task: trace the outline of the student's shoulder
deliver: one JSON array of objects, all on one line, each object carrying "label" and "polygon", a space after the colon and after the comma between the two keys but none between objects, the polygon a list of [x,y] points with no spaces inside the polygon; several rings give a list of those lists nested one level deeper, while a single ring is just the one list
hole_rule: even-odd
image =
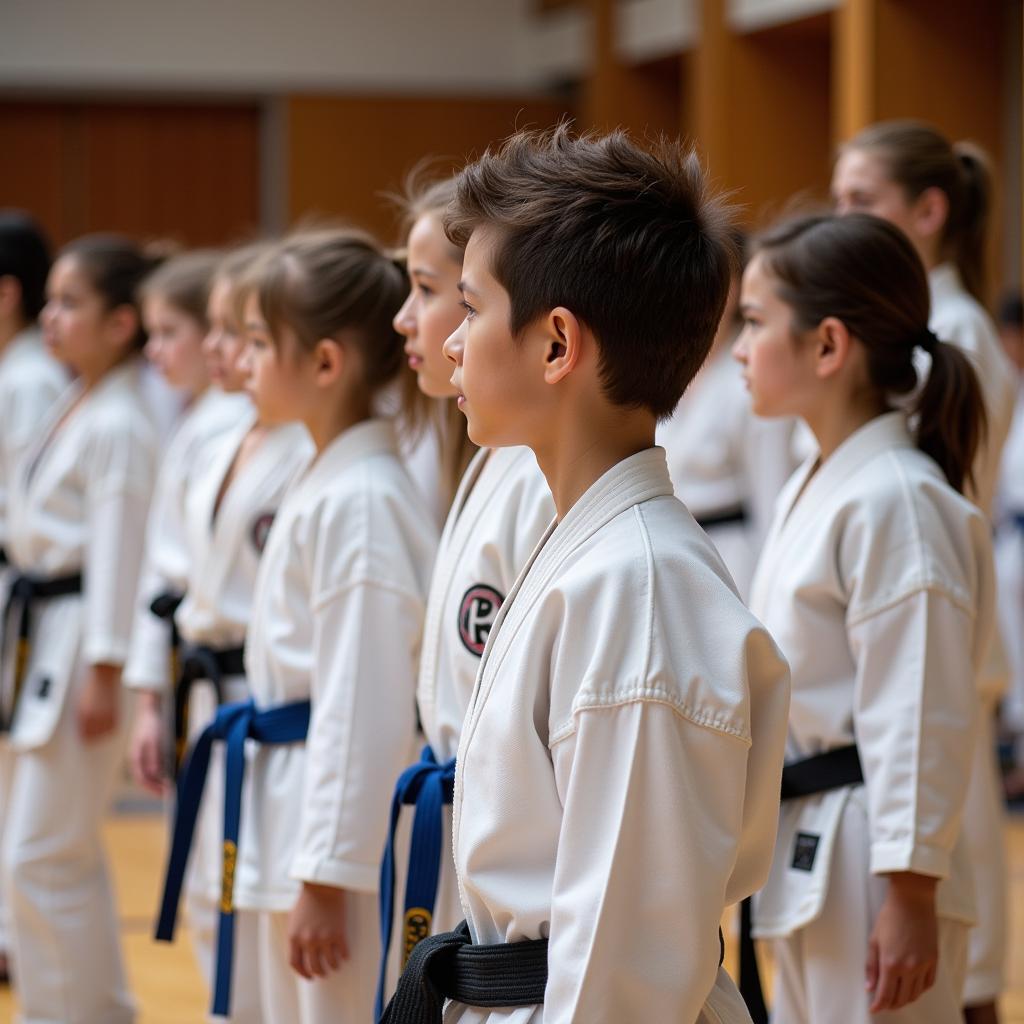
[{"label": "student's shoulder", "polygon": [[572,729],[572,717],[582,711],[642,701],[671,706],[683,720],[750,742],[750,686],[771,675],[785,679],[785,666],[769,636],[740,600],[716,550],[680,502],[671,497],[659,497],[626,509],[582,546],[552,587],[551,598],[564,609],[556,652],[564,648],[580,673],[564,672],[552,690],[553,739]]},{"label": "student's shoulder", "polygon": [[840,535],[838,568],[844,584],[851,594],[850,617],[866,617],[893,602],[925,589],[947,593],[954,600],[970,605],[977,582],[979,557],[987,541],[987,524],[981,511],[949,485],[935,461],[915,448],[896,448],[879,455],[846,487],[847,497],[836,520]]}]

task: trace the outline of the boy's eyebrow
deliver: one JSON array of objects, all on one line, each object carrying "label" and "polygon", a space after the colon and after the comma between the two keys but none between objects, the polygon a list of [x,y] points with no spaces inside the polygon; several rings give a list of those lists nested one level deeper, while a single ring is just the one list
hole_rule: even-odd
[{"label": "boy's eyebrow", "polygon": [[458,290],[463,293],[467,293],[478,294],[469,282],[463,279],[458,282]]}]

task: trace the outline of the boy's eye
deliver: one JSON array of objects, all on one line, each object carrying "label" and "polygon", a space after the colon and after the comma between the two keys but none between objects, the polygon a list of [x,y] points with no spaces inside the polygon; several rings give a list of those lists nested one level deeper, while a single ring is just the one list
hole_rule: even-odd
[{"label": "boy's eye", "polygon": [[460,300],[460,306],[465,310],[467,319],[472,319],[476,314],[476,310],[464,300]]}]

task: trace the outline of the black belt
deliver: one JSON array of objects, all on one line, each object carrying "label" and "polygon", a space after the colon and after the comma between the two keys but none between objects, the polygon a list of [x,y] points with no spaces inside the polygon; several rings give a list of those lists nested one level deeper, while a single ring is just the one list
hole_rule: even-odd
[{"label": "black belt", "polygon": [[172,681],[177,680],[180,673],[180,655],[181,639],[174,616],[184,599],[184,595],[176,592],[168,591],[160,594],[154,598],[150,605],[150,610],[153,615],[167,623],[169,628],[169,643],[170,677]]},{"label": "black belt", "polygon": [[216,649],[203,645],[186,645],[179,648],[179,670],[175,681],[174,722],[175,775],[180,769],[187,749],[188,735],[188,708],[191,689],[196,682],[203,681],[209,682],[215,691],[218,705],[224,704],[223,677],[245,674],[243,647]]},{"label": "black belt", "polygon": [[[467,922],[463,921],[454,931],[426,938],[416,945],[399,980],[398,988],[378,1024],[441,1024],[445,999],[476,1007],[517,1007],[543,1004],[548,974],[548,939],[539,939],[489,945],[472,944]],[[719,930],[720,966],[724,958],[724,940]]]},{"label": "black belt", "polygon": [[3,636],[0,645],[0,664],[6,667],[9,638],[14,635],[12,619],[16,619],[17,647],[15,661],[12,693],[9,701],[2,711],[1,731],[9,731],[18,705],[26,671],[30,659],[31,619],[32,608],[39,602],[65,596],[80,594],[82,590],[82,576],[80,572],[47,579],[23,574],[16,575],[11,581],[3,613]]},{"label": "black belt", "polygon": [[[864,779],[857,746],[851,745],[835,749],[783,766],[780,800],[784,802],[863,783]],[[739,952],[739,989],[754,1024],[767,1024],[769,1016],[763,993],[752,934],[752,913],[751,898],[746,898],[741,905],[740,947]]]},{"label": "black belt", "polygon": [[0,546],[0,568],[9,564],[9,560],[6,551],[4,547]]},{"label": "black belt", "polygon": [[744,524],[748,517],[746,508],[742,504],[733,507],[695,517],[696,521],[700,527],[706,531],[715,528],[727,525]]}]

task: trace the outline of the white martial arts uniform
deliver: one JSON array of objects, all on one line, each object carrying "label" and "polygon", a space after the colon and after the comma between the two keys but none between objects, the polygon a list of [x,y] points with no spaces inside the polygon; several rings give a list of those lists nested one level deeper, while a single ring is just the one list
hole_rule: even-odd
[{"label": "white martial arts uniform", "polygon": [[[760,419],[751,412],[750,401],[739,367],[726,347],[715,354],[688,387],[671,419],[659,425],[656,440],[665,448],[675,493],[708,533],[725,562],[742,596],[747,594],[760,546],[769,526],[778,492],[797,466],[793,453],[793,421]],[[712,524],[710,519],[734,514],[737,521]]]},{"label": "white martial arts uniform", "polygon": [[208,442],[249,418],[250,403],[244,394],[229,395],[211,386],[184,413],[164,451],[150,509],[146,538],[146,553],[141,573],[129,654],[124,671],[124,681],[127,686],[162,691],[171,686],[169,648],[170,625],[150,611],[153,600],[164,593],[184,595],[189,575],[189,554],[185,536],[185,502],[190,480]]},{"label": "white martial arts uniform", "polygon": [[[982,703],[981,716],[969,791],[964,813],[964,828],[974,872],[978,923],[969,936],[968,963],[964,997],[967,1006],[995,1000],[1005,987],[1005,964],[1008,936],[1008,878],[1004,835],[1005,815],[994,737],[997,708],[1009,684],[1009,670],[1004,645],[997,625],[991,648],[978,675]],[[930,271],[931,312],[930,327],[940,339],[955,345],[970,354],[979,376],[988,421],[986,440],[974,463],[975,484],[970,496],[991,519],[1002,450],[1007,437],[1014,410],[1016,375],[999,342],[995,326],[985,309],[967,292],[954,265],[946,263]]]},{"label": "white martial arts uniform", "polygon": [[[258,747],[249,767],[244,796],[234,903],[260,912],[260,981],[265,1019],[305,1024],[371,1021],[380,946],[376,896],[391,790],[399,770],[407,764],[415,749],[415,682],[426,592],[438,536],[433,519],[398,457],[393,427],[388,421],[373,419],[350,428],[323,451],[290,490],[272,527],[258,575],[252,621],[246,637],[246,668],[256,706],[262,709],[304,700],[313,701],[306,743]],[[303,880],[346,889],[348,961],[326,978],[305,982],[289,968],[285,926]]]},{"label": "white martial arts uniform", "polygon": [[[886,1021],[941,1023],[959,1021],[966,929],[975,916],[970,863],[960,824],[978,717],[978,693],[971,683],[987,651],[994,613],[993,570],[987,518],[947,484],[938,466],[914,446],[901,412],[879,416],[854,433],[812,475],[813,457],[785,487],[753,582],[751,606],[777,640],[793,671],[787,759],[793,761],[856,742],[866,783],[783,803],[771,877],[755,902],[754,935],[776,940],[775,1019],[786,1024],[879,1024]],[[863,974],[869,936],[886,890],[882,873],[911,871],[939,878],[940,956],[936,987],[900,1012],[870,1016]]]},{"label": "white martial arts uniform", "polygon": [[[487,636],[501,605],[531,553],[555,516],[554,504],[533,452],[525,448],[483,449],[474,458],[462,480],[443,531],[431,583],[425,621],[417,694],[421,730],[440,765],[454,758]],[[463,919],[451,853],[450,811],[445,811],[439,884],[430,932],[449,932]],[[392,990],[403,960],[402,905],[408,862],[408,833],[396,847],[396,895],[388,991]],[[411,817],[411,809],[404,810],[403,817]]]},{"label": "white martial arts uniform", "polygon": [[[37,329],[30,328],[13,337],[0,353],[0,409],[2,416],[0,431],[0,552],[6,548],[7,493],[17,467],[25,453],[37,438],[37,431],[68,384],[70,379],[65,369],[48,354]],[[8,800],[12,756],[5,739],[0,736],[0,843],[1,847]],[[6,910],[0,893],[0,953],[6,953],[9,945]],[[0,563],[0,608],[6,598],[5,568]],[[0,621],[0,634],[4,625]]]},{"label": "white martial arts uniform", "polygon": [[[290,483],[313,455],[313,445],[304,427],[294,423],[268,430],[222,495],[223,484],[257,418],[247,398],[239,395],[232,427],[206,442],[193,458],[183,498],[184,563],[187,567],[183,601],[174,617],[183,645],[223,650],[243,647],[261,553],[277,509]],[[215,744],[190,856],[186,885],[189,932],[203,978],[212,985],[221,887],[223,810],[223,749]],[[230,1019],[238,1024],[255,1024],[262,1020],[258,987],[251,982],[257,956],[257,921],[254,913],[240,909],[235,916],[234,984]],[[213,718],[217,708],[216,693],[206,682],[196,682],[190,691],[188,724],[192,738]],[[246,701],[250,694],[244,674],[226,676],[222,681],[224,702]],[[156,661],[149,676],[136,685],[172,696],[166,671],[158,676]]]},{"label": "white martial arts uniform", "polygon": [[[1009,437],[1003,451],[1001,475],[996,504],[996,561],[999,596],[998,604],[1002,629],[1011,675],[1011,685],[1004,704],[1004,713],[1007,726],[1019,736],[1024,733],[1024,378],[1021,378],[1015,413]],[[1017,757],[1021,757],[1024,750],[1018,750]]]},{"label": "white martial arts uniform", "polygon": [[682,1021],[721,1024],[750,1021],[735,986],[720,965],[719,924],[724,908],[755,891],[767,875],[776,820],[788,701],[788,671],[771,639],[743,606],[714,547],[673,493],[663,449],[653,448],[632,456],[606,472],[546,534],[509,594],[490,633],[459,745],[454,805],[454,853],[462,903],[475,944],[550,938],[545,1006],[488,1010],[449,1003],[446,1022]]},{"label": "white martial arts uniform", "polygon": [[84,593],[45,601],[34,610],[31,654],[10,737],[16,753],[2,864],[10,905],[19,1004],[25,1024],[128,1022],[135,1014],[122,972],[118,926],[101,843],[100,826],[121,761],[125,707],[116,732],[91,742],[82,741],[76,721],[76,703],[92,664],[123,665],[127,653],[150,494],[155,477],[158,441],[139,387],[139,361],[135,359],[111,371],[71,410],[81,391],[75,384],[53,410],[50,425],[23,462],[10,491],[8,552],[18,571],[46,579],[82,572]]}]

